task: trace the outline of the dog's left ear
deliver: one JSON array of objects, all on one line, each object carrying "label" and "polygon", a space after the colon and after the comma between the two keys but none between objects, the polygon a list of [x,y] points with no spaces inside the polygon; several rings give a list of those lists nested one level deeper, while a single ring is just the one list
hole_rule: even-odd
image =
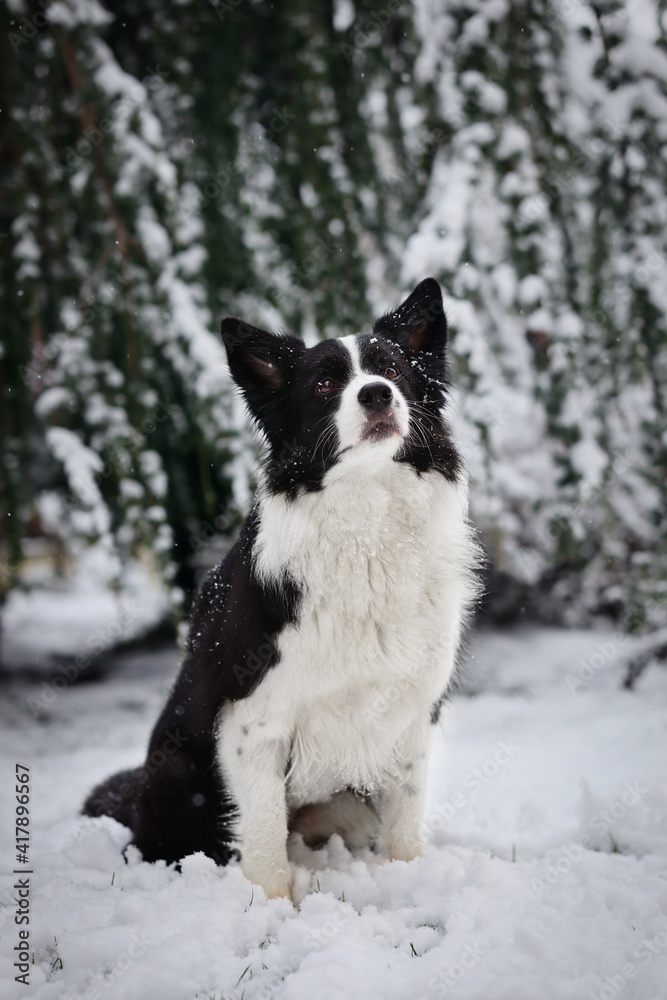
[{"label": "dog's left ear", "polygon": [[403,303],[395,310],[379,318],[374,325],[374,332],[386,337],[410,352],[417,353],[426,352],[444,360],[447,337],[447,322],[443,307],[442,294],[438,282],[432,278],[427,278],[420,283]]}]

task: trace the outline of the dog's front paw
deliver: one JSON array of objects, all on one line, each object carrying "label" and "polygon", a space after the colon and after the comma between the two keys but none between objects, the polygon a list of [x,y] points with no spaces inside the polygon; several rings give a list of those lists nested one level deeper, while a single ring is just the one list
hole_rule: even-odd
[{"label": "dog's front paw", "polygon": [[393,842],[388,845],[387,856],[390,861],[411,861],[424,855],[425,846],[422,841],[413,841],[411,842]]},{"label": "dog's front paw", "polygon": [[244,873],[250,882],[263,889],[268,899],[286,898],[292,902],[292,881],[290,868],[288,863],[274,866],[259,862],[249,863],[247,859],[242,856],[241,866]]},{"label": "dog's front paw", "polygon": [[292,892],[292,884],[290,879],[281,882],[275,881],[268,885],[263,884],[262,886],[268,899],[274,899],[285,898],[294,903]]}]

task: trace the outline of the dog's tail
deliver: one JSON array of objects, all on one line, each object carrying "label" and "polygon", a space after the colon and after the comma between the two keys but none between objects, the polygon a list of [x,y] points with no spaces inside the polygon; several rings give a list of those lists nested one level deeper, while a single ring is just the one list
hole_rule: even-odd
[{"label": "dog's tail", "polygon": [[142,767],[131,770],[127,770],[116,773],[100,784],[92,791],[85,801],[82,811],[83,815],[95,817],[107,815],[133,830],[135,826],[135,806],[141,778],[144,773]]}]

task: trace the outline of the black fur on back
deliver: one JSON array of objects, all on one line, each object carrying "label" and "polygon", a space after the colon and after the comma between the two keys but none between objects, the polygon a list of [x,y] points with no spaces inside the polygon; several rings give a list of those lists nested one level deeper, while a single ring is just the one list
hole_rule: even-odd
[{"label": "black fur on back", "polygon": [[216,716],[225,701],[247,697],[278,659],[275,638],[285,624],[296,621],[300,597],[298,588],[287,579],[280,591],[263,587],[251,569],[252,544],[257,531],[257,517],[253,512],[244,524],[239,539],[224,561],[212,570],[198,594],[191,615],[187,648],[181,671],[151,737],[144,767],[114,775],[94,790],[85,802],[83,813],[93,816],[110,815],[134,830],[134,841],[146,860],[166,859],[170,863],[198,850],[224,864],[229,858],[233,804],[225,799],[223,783],[216,767],[214,737]]}]

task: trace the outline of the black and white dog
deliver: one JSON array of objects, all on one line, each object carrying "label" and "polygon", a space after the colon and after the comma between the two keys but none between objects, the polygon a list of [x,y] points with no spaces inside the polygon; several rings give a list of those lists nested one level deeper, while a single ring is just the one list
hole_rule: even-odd
[{"label": "black and white dog", "polygon": [[352,848],[371,843],[392,859],[409,860],[420,854],[429,736],[454,671],[462,629],[476,596],[477,545],[467,519],[467,478],[443,418],[447,326],[438,282],[427,278],[397,310],[377,319],[373,331],[324,341],[309,349],[296,337],[274,335],[228,317],[221,328],[232,375],[269,446],[254,506],[230,554],[211,572],[196,598],[183,667],[151,738],[145,767],[113,776],[90,795],[83,810],[90,815],[111,814],[131,829],[144,859],[174,861],[201,850],[223,864],[239,852],[244,873],[271,897],[290,895],[287,835],[296,830],[314,847],[338,832]]}]

